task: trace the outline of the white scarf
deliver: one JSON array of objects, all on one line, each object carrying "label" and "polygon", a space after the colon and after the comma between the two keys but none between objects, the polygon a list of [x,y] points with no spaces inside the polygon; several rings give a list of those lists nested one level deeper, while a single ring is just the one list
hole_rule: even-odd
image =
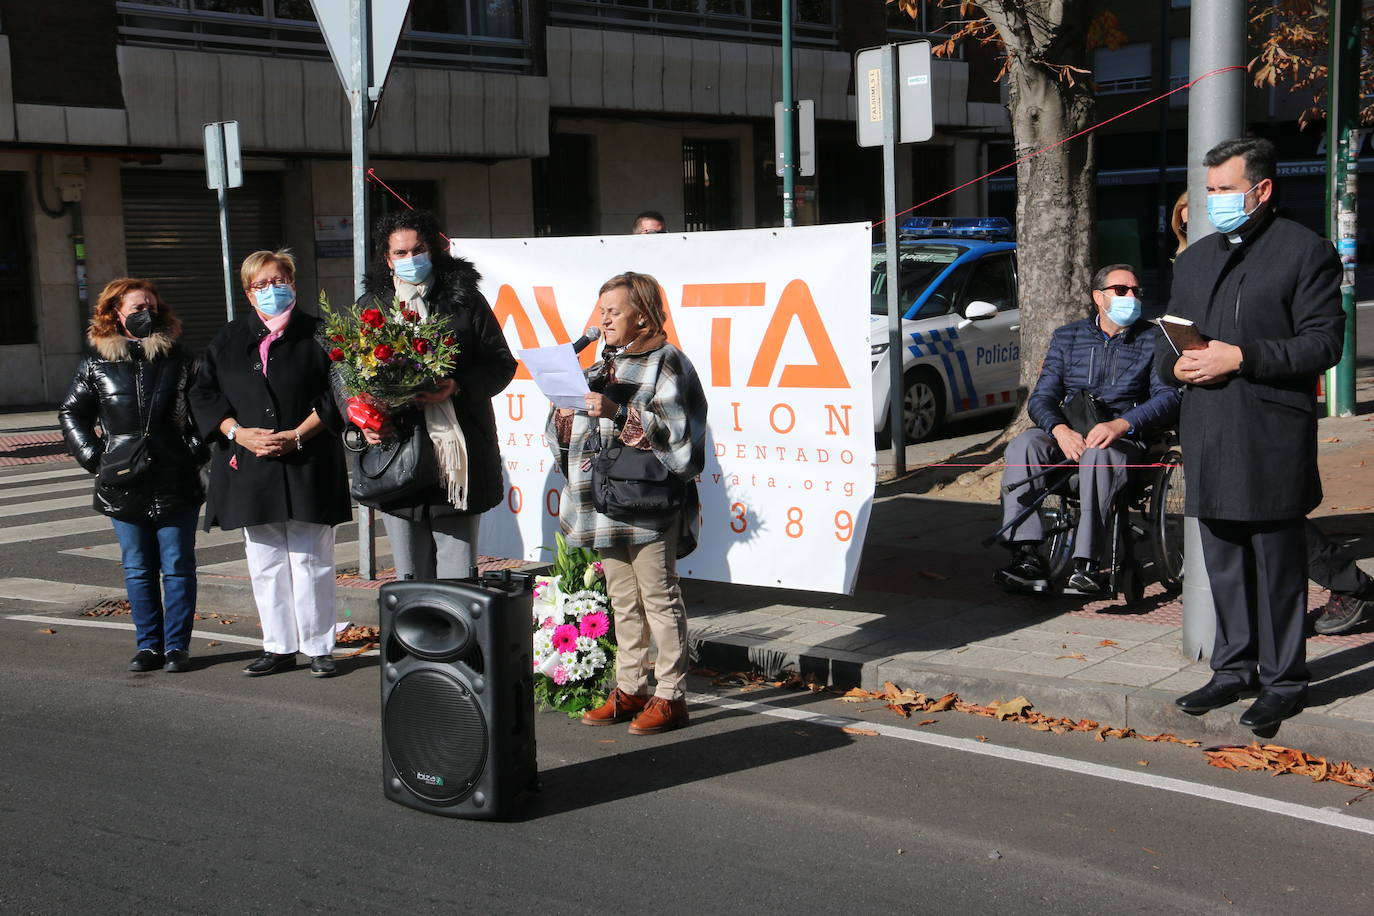
[{"label": "white scarf", "polygon": [[[434,448],[441,475],[450,502],[459,510],[465,510],[467,501],[468,459],[465,439],[451,397],[440,401],[424,405],[424,416],[429,436]],[[413,284],[399,277],[393,277],[400,308],[416,310],[423,319],[429,317],[430,312],[425,299],[430,287],[428,282]]]}]

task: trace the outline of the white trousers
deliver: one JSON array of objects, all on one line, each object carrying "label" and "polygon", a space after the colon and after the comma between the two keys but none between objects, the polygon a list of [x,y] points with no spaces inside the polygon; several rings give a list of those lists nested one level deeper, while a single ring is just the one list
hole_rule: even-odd
[{"label": "white trousers", "polygon": [[265,651],[280,654],[304,653],[312,657],[332,654],[335,640],[335,598],[336,576],[334,563],[335,529],[331,526],[290,520],[286,522],[244,527],[246,555],[261,624]]}]

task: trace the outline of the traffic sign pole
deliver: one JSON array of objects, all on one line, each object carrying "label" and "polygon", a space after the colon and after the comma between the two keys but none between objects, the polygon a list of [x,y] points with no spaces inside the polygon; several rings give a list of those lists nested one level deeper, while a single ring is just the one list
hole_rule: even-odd
[{"label": "traffic sign pole", "polygon": [[888,319],[890,390],[889,421],[895,469],[897,475],[905,474],[904,384],[901,339],[901,315],[899,309],[898,235],[896,221],[896,144],[899,127],[898,122],[896,80],[896,46],[889,44],[881,49],[880,90],[877,96],[880,101],[883,131],[884,217],[887,303]]},{"label": "traffic sign pole", "polygon": [[[350,94],[352,159],[353,251],[355,282],[355,301],[363,296],[368,252],[369,217],[367,203],[367,137],[369,94],[371,86],[371,0],[350,0]],[[371,508],[358,504],[358,525],[359,575],[362,580],[376,579],[375,515]]]}]

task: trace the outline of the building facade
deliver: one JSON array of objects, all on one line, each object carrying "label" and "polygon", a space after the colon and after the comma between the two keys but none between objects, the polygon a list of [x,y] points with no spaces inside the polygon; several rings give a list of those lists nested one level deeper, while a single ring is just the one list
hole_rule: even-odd
[{"label": "building facade", "polygon": [[[337,303],[352,292],[350,168],[346,98],[307,0],[0,0],[0,405],[51,404],[62,396],[82,351],[91,302],[108,280],[129,274],[154,279],[183,318],[189,343],[202,346],[226,320],[216,198],[204,183],[203,124],[238,120],[246,182],[228,193],[232,262],[258,248],[290,247],[298,257],[302,301],[319,288]],[[781,184],[774,171],[772,104],[781,97],[779,0],[413,0],[369,140],[373,168],[398,196],[438,212],[448,235],[478,237],[622,233],[642,209],[660,210],[674,232],[781,224]],[[892,14],[879,0],[802,0],[796,4],[795,94],[817,104],[818,175],[799,182],[799,223],[873,219],[880,211],[880,157],[854,140],[853,51],[889,40],[909,40],[938,25],[939,12],[923,10],[917,21]],[[987,163],[987,143],[1008,131],[996,89],[978,75],[988,62],[960,57],[934,64],[935,139],[901,152],[899,200],[969,180]],[[947,212],[979,212],[981,192],[969,189],[950,202]],[[401,205],[389,191],[372,187],[372,213]]]}]

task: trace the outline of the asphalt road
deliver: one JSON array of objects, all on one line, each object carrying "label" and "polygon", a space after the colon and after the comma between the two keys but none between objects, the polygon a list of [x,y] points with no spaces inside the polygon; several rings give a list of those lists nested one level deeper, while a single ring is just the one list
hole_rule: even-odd
[{"label": "asphalt road", "polygon": [[[555,713],[537,716],[542,791],[512,822],[492,823],[431,817],[387,802],[381,793],[376,659],[347,660],[336,680],[312,680],[304,670],[254,680],[238,673],[251,646],[193,644],[202,668],[183,675],[125,673],[134,644],[128,631],[41,624],[0,617],[7,658],[0,685],[0,913],[247,912],[671,913],[894,912],[1025,913],[1370,912],[1374,796],[1301,778],[1227,772],[1205,766],[1199,750],[1132,740],[1099,743],[1084,735],[1057,736],[949,711],[924,728],[884,710],[803,692],[718,690],[695,678],[691,689],[718,699],[694,704],[692,726],[663,736],[636,739],[618,728],[589,730]],[[843,715],[870,719],[879,736],[845,733]],[[1196,786],[1192,795],[1134,783],[1145,777]],[[1028,752],[1051,756],[1018,760],[986,755]],[[766,705],[740,710],[715,705],[733,700]],[[1243,804],[1213,800],[1229,789]],[[942,748],[910,739],[951,740]]]}]

